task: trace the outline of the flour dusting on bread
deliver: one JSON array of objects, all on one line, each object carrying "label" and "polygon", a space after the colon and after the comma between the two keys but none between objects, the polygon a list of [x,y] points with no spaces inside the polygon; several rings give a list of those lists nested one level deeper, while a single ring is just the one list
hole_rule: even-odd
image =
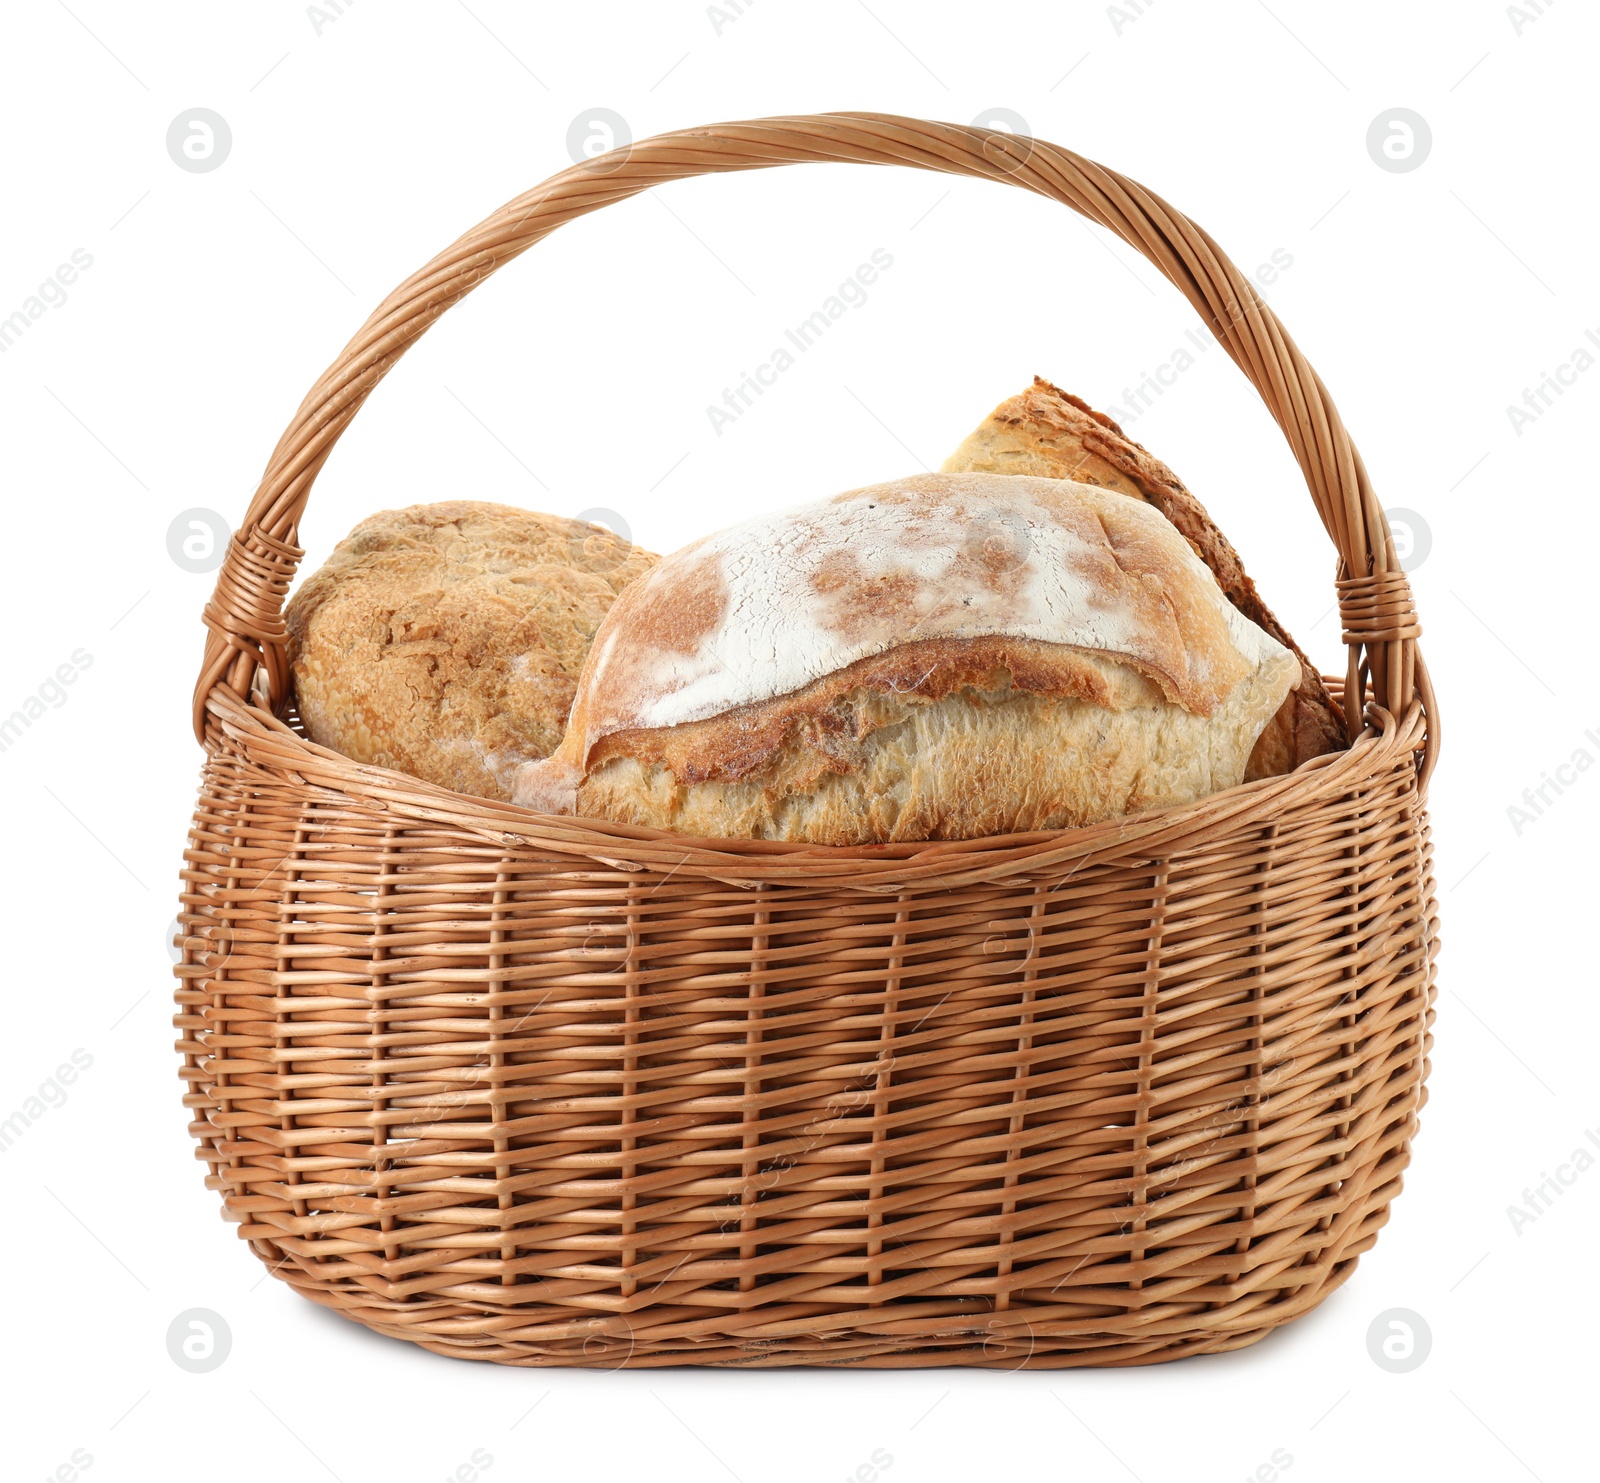
[{"label": "flour dusting on bread", "polygon": [[[1229,727],[1254,725],[1243,752],[1295,681],[1294,656],[1226,602],[1209,570],[1157,510],[1106,490],[1059,480],[990,474],[918,475],[741,523],[670,555],[623,592],[602,626],[581,676],[566,737],[554,756],[520,770],[516,800],[551,812],[575,809],[601,742],[613,764],[622,753],[670,772],[678,785],[749,779],[805,734],[835,772],[856,767],[834,743],[848,732],[859,742],[891,721],[860,703],[864,694],[915,697],[915,704],[967,704],[962,693],[1028,695],[1093,707],[1167,708]],[[986,640],[1006,640],[1007,651],[973,657]]]},{"label": "flour dusting on bread", "polygon": [[623,594],[615,618],[602,626],[585,678],[591,738],[620,727],[678,725],[796,689],[867,656],[910,640],[1006,634],[1124,656],[1148,666],[1180,703],[1201,712],[1218,702],[1274,642],[1224,602],[1205,568],[1149,507],[1053,480],[972,474],[915,476],[738,524],[673,554]]}]

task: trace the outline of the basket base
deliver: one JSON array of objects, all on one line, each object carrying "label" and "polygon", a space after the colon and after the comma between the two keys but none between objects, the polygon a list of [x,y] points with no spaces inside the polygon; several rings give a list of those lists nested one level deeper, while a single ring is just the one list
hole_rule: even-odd
[{"label": "basket base", "polygon": [[1294,1292],[1252,1302],[1247,1296],[1226,1307],[1144,1315],[1129,1311],[1115,1328],[1095,1320],[1067,1320],[1047,1309],[974,1309],[938,1317],[900,1318],[898,1310],[862,1309],[812,1318],[807,1334],[773,1335],[762,1330],[799,1328],[747,1310],[745,1326],[733,1329],[734,1312],[685,1323],[682,1309],[662,1315],[648,1308],[633,1315],[573,1316],[553,1322],[543,1315],[506,1315],[495,1320],[461,1310],[449,1317],[437,1305],[424,1311],[285,1278],[299,1295],[385,1337],[402,1340],[446,1357],[533,1368],[644,1369],[680,1367],[917,1369],[947,1367],[1022,1370],[1145,1366],[1248,1348],[1318,1306],[1350,1278],[1359,1255],[1375,1243],[1373,1230],[1340,1262]]}]

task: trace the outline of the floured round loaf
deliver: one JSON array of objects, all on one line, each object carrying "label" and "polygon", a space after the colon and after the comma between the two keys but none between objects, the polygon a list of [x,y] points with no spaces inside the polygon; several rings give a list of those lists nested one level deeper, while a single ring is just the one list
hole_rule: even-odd
[{"label": "floured round loaf", "polygon": [[619,591],[658,559],[599,526],[491,503],[451,501],[382,512],[362,521],[294,595],[285,612],[298,709],[311,740],[359,761],[393,768],[458,791],[506,800],[518,765],[552,752],[561,738],[588,646]]},{"label": "floured round loaf", "polygon": [[1211,573],[1159,511],[1111,491],[1061,480],[987,473],[908,477],[735,526],[679,550],[624,592],[602,626],[581,676],[566,736],[554,755],[520,769],[514,799],[531,807],[718,837],[749,837],[840,844],[959,838],[1076,826],[1152,807],[1186,803],[1240,782],[1254,742],[1299,676],[1296,656],[1228,604]]}]

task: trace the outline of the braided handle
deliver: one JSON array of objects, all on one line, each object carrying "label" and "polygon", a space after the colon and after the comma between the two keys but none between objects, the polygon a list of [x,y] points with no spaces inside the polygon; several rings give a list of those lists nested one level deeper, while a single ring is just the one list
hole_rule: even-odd
[{"label": "braided handle", "polygon": [[[206,699],[219,683],[247,696],[260,669],[273,708],[286,701],[289,685],[282,607],[299,558],[298,524],[313,482],[343,431],[382,376],[430,325],[483,279],[567,221],[665,182],[705,174],[814,161],[898,165],[1000,181],[1064,203],[1136,248],[1181,291],[1253,385],[1284,433],[1339,557],[1337,590],[1349,657],[1345,696],[1360,697],[1368,680],[1376,701],[1398,717],[1419,702],[1429,722],[1421,769],[1424,788],[1438,748],[1437,711],[1417,642],[1420,629],[1386,518],[1360,459],[1321,380],[1244,276],[1201,228],[1139,184],[1055,145],[999,131],[878,114],[841,113],[726,123],[659,135],[567,168],[501,208],[394,290],[313,386],[273,453],[264,476],[228,549],[203,620],[209,630],[194,702],[195,733],[204,741]],[[1361,727],[1360,704],[1350,704],[1352,737]]]}]

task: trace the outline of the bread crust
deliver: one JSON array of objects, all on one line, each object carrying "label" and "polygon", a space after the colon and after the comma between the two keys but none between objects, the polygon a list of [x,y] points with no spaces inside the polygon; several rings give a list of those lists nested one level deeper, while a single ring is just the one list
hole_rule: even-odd
[{"label": "bread crust", "polygon": [[[1002,690],[1056,699],[1070,698],[1109,710],[1126,709],[1129,683],[1106,668],[1115,659],[1066,646],[1006,636],[915,641],[859,661],[794,692],[675,727],[627,729],[604,735],[590,748],[587,767],[590,773],[620,755],[664,767],[681,783],[737,781],[761,773],[774,755],[803,733],[818,754],[819,768],[833,770],[825,759],[835,753],[834,742],[863,736],[885,722],[861,702],[863,697],[912,697],[936,703],[963,689]],[[1134,688],[1142,704],[1167,700],[1162,674],[1150,664],[1120,665],[1146,682]]]},{"label": "bread crust", "polygon": [[381,512],[361,522],[293,596],[285,613],[300,718],[314,741],[362,762],[394,768],[461,792],[507,800],[519,765],[554,751],[562,736],[579,673],[595,633],[620,591],[658,559],[597,525],[486,502],[449,501]]},{"label": "bread crust", "polygon": [[944,472],[982,471],[1060,478],[1089,483],[1143,500],[1161,512],[1214,574],[1221,589],[1236,609],[1294,653],[1301,665],[1300,681],[1258,739],[1245,775],[1247,779],[1284,774],[1308,760],[1347,746],[1343,711],[1328,693],[1317,670],[1262,599],[1234,548],[1201,503],[1167,466],[1127,436],[1110,417],[1044,379],[1036,376],[1031,387],[1001,403],[941,466]]},{"label": "bread crust", "polygon": [[[561,748],[520,771],[515,801],[551,813],[570,812],[711,836],[793,839],[824,843],[969,837],[1080,824],[1138,809],[1189,801],[1240,781],[1254,741],[1299,675],[1294,655],[1230,608],[1212,576],[1166,520],[1145,504],[1066,480],[967,474],[915,476],[735,527],[672,555],[620,597],[592,647]],[[1026,537],[1006,554],[983,538],[986,525]]]},{"label": "bread crust", "polygon": [[596,744],[576,796],[577,813],[700,836],[780,839],[830,845],[964,838],[1075,827],[1142,810],[1189,802],[1238,783],[1252,742],[1293,678],[1289,655],[1275,676],[1261,670],[1246,678],[1209,717],[1170,703],[1154,679],[1116,660],[1037,641],[989,638],[912,644],[858,663],[790,695],[680,727],[613,733]]}]

